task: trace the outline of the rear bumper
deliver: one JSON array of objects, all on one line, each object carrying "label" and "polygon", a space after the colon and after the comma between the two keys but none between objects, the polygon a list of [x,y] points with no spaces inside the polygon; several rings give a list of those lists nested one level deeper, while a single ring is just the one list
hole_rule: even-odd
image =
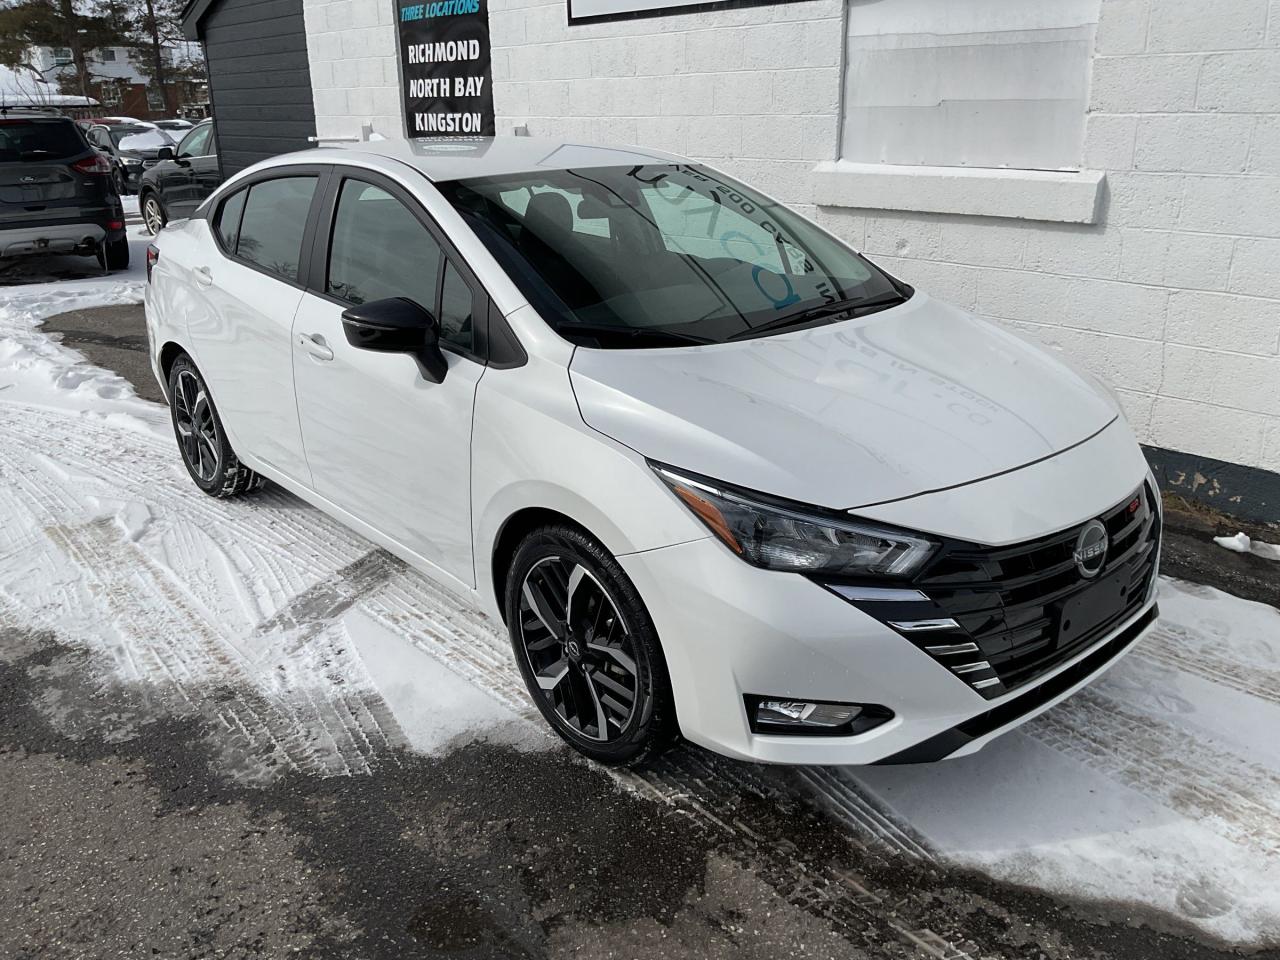
[{"label": "rear bumper", "polygon": [[[45,254],[93,254],[102,243],[122,239],[125,235],[122,214],[107,213],[100,217],[84,218],[69,222],[65,220],[49,221],[37,221],[11,226],[0,227],[0,258]],[[122,226],[112,227],[112,222],[118,222]]]}]

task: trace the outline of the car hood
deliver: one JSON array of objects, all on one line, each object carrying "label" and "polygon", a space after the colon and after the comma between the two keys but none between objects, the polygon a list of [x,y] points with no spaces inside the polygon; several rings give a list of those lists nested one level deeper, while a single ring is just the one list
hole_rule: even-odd
[{"label": "car hood", "polygon": [[827,507],[853,509],[976,481],[1047,458],[1085,441],[1116,418],[1119,410],[1086,375],[1010,333],[918,292],[907,304],[863,318],[763,338],[710,346],[651,350],[576,349],[570,365],[570,380],[586,424],[652,459],[762,492]]}]

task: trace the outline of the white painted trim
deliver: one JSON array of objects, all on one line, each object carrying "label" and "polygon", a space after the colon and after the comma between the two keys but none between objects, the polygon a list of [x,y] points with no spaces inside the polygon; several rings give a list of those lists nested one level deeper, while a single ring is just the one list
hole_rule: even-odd
[{"label": "white painted trim", "polygon": [[813,169],[812,186],[814,203],[824,206],[911,211],[1089,224],[1100,221],[1099,201],[1105,179],[1103,171],[1086,170],[1077,172],[875,164],[840,160],[821,162]]}]

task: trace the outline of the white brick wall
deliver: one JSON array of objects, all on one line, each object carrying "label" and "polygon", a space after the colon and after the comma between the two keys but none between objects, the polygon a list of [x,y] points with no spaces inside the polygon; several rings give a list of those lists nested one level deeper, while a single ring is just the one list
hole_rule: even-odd
[{"label": "white brick wall", "polygon": [[[892,270],[926,290],[1061,348],[1108,378],[1120,391],[1141,439],[1174,449],[1280,471],[1280,0],[1101,0],[1084,154],[1086,166],[1108,173],[1101,221],[1088,226],[976,217],[812,207],[809,179],[815,161],[837,158],[843,0],[821,0],[569,27],[564,0],[491,0],[495,107],[500,135],[525,122],[532,132],[644,144],[709,160],[794,204]],[[393,135],[402,131],[391,3],[381,0],[305,0],[319,134],[354,135],[365,121]]]},{"label": "white brick wall", "polygon": [[[832,210],[824,222],[837,228],[846,214],[853,238],[866,226],[866,251],[913,282],[1070,353],[1109,379],[1119,389],[1142,440],[1165,447],[1280,471],[1280,4],[1260,0],[1104,0],[1095,51],[1085,165],[1107,171],[1108,196],[1101,224],[1089,226]],[[938,243],[920,242],[936,230]]]}]

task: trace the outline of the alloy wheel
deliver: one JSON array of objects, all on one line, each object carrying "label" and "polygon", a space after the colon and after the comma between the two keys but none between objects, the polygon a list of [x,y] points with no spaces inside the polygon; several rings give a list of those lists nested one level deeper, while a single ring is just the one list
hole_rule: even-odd
[{"label": "alloy wheel", "polygon": [[213,411],[206,389],[191,370],[182,370],[177,377],[174,395],[174,415],[183,455],[192,470],[203,483],[211,482],[216,475],[221,462],[220,443]]},{"label": "alloy wheel", "polygon": [[603,743],[617,739],[627,727],[639,706],[641,688],[633,638],[613,599],[595,576],[580,563],[554,555],[538,561],[528,572],[521,587],[518,628],[520,639],[539,694],[571,732],[587,740]]},{"label": "alloy wheel", "polygon": [[151,235],[157,235],[164,225],[164,216],[158,201],[152,196],[148,196],[143,206],[143,215],[146,228]]}]

